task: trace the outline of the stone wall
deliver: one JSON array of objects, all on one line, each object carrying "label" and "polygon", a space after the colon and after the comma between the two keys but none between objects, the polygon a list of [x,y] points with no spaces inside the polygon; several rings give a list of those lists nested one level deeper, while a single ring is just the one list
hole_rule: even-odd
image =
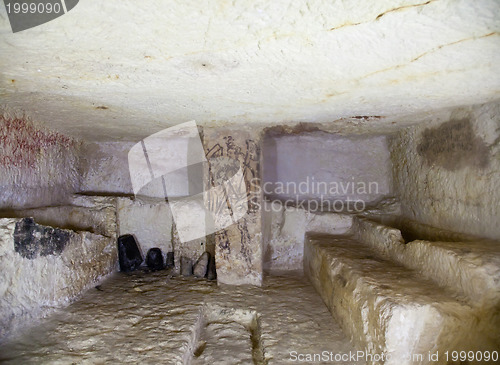
[{"label": "stone wall", "polygon": [[16,117],[5,114],[0,117],[0,209],[8,210],[13,209],[35,207],[67,203],[72,193],[78,190],[80,181],[77,169],[80,142],[54,131],[50,131],[41,127],[24,117]]},{"label": "stone wall", "polygon": [[390,145],[395,187],[400,198],[403,217],[448,230],[496,239],[500,238],[500,209],[500,190],[498,186],[500,182],[500,101],[485,104],[434,113],[415,126],[404,129],[392,138]]},{"label": "stone wall", "polygon": [[128,198],[117,198],[117,213],[118,235],[130,234],[134,235],[145,259],[148,249],[155,247],[161,248],[165,260],[166,252],[173,251],[172,240],[172,215],[167,203],[150,203],[139,200],[135,200]]},{"label": "stone wall", "polygon": [[299,271],[303,270],[304,243],[306,232],[312,232],[334,234],[344,234],[350,229],[352,222],[352,216],[348,215],[332,213],[314,213],[295,207],[285,207],[281,204],[264,200],[262,211],[263,249],[263,260],[264,270],[269,273],[290,270]]},{"label": "stone wall", "polygon": [[[94,142],[82,144],[82,151],[79,162],[78,169],[82,177],[81,181],[80,192],[92,195],[134,196],[130,174],[128,156],[130,150],[138,141],[123,141],[121,142]],[[169,197],[180,197],[189,195],[189,187],[185,184],[186,180],[185,171],[178,173],[170,173],[168,177],[177,176],[173,189],[169,189]],[[162,199],[164,195],[160,179],[152,179],[149,183],[140,190],[139,195],[145,198],[158,198]],[[177,143],[174,138],[167,143]],[[159,191],[161,196],[158,195]]]},{"label": "stone wall", "polygon": [[291,204],[297,206],[304,201],[309,201],[306,209],[317,209],[317,201],[326,210],[339,212],[354,208],[355,201],[362,201],[357,210],[364,210],[365,206],[374,205],[392,194],[390,155],[385,136],[373,135],[344,135],[328,133],[320,131],[299,133],[274,134],[272,130],[264,137],[263,150],[264,157],[263,170],[263,193],[270,199],[286,200]]},{"label": "stone wall", "polygon": [[47,314],[52,308],[69,303],[80,295],[84,290],[96,285],[102,278],[116,269],[117,257],[116,242],[114,237],[106,237],[88,232],[78,232],[54,228],[37,224],[30,218],[19,219],[13,218],[1,218],[0,223],[0,264],[2,280],[0,282],[0,338],[4,336],[19,326]]},{"label": "stone wall", "polygon": [[82,178],[80,191],[88,193],[109,193],[119,195],[128,195],[133,194],[128,167],[128,152],[135,142],[101,142],[99,143],[84,143],[82,146],[82,153],[80,159],[78,168]]},{"label": "stone wall", "polygon": [[[177,176],[180,180],[175,184],[175,188],[167,198],[169,203],[162,202],[157,199],[157,179],[153,180],[140,191],[138,197],[134,199],[128,163],[128,154],[132,146],[139,141],[129,142],[109,142],[89,143],[84,145],[81,162],[79,166],[82,177],[81,191],[88,194],[108,194],[117,195],[117,217],[119,234],[131,233],[135,235],[144,255],[150,247],[159,247],[165,252],[174,251],[176,269],[179,269],[180,256],[185,256],[194,261],[206,250],[215,254],[218,267],[219,281],[232,284],[248,283],[260,284],[262,279],[260,217],[256,187],[250,183],[253,178],[260,178],[260,150],[259,133],[239,130],[224,130],[224,128],[207,128],[203,136],[207,158],[223,156],[228,157],[240,164],[244,173],[245,183],[251,199],[249,211],[246,217],[240,220],[235,224],[214,234],[187,242],[181,242],[177,228],[187,230],[192,226],[184,224],[181,228],[173,225],[170,205],[179,198],[182,204],[189,204],[186,198],[200,191],[191,192],[191,176]],[[189,222],[196,225],[199,219],[204,220],[204,212],[193,205],[188,217],[181,217],[184,223]],[[215,184],[205,181],[207,190]],[[225,175],[221,175],[217,183],[223,183]],[[231,268],[224,276],[224,267]]]},{"label": "stone wall", "polygon": [[45,129],[25,117],[12,116],[5,113],[0,118],[0,217],[9,217],[0,219],[0,309],[0,339],[19,326],[45,315],[55,307],[69,303],[77,297],[86,289],[98,283],[101,278],[116,269],[116,209],[113,199],[74,195],[80,188],[79,159],[82,152],[82,143],[63,134]]}]

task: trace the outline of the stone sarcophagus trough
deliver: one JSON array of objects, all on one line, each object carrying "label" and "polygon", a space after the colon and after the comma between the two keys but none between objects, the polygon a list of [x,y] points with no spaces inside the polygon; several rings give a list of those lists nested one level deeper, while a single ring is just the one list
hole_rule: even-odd
[{"label": "stone sarcophagus trough", "polygon": [[0,338],[13,329],[30,319],[37,318],[47,314],[50,309],[70,302],[76,298],[85,290],[97,284],[103,277],[116,269],[117,258],[116,241],[114,235],[110,237],[86,231],[74,231],[37,224],[32,218],[0,218],[0,264],[2,280],[0,282]]},{"label": "stone sarcophagus trough", "polygon": [[304,249],[304,271],[346,333],[358,347],[366,352],[368,364],[447,364],[446,351],[494,351],[500,349],[500,266],[498,245],[479,240],[475,247],[473,242],[435,242],[419,240],[405,243],[399,230],[376,223],[364,218],[355,218],[350,235],[338,236],[311,233],[307,234]]}]

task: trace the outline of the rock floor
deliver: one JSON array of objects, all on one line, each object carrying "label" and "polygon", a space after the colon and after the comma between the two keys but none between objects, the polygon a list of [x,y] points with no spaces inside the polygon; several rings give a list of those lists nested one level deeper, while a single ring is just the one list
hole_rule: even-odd
[{"label": "rock floor", "polygon": [[149,273],[138,271],[130,274],[115,273],[97,288],[89,291],[78,301],[52,315],[33,328],[26,329],[0,346],[0,363],[12,364],[104,364],[111,363],[134,364],[294,364],[298,363],[363,364],[359,361],[336,361],[334,357],[356,352],[330,314],[320,297],[306,279],[296,274],[285,274],[266,278],[263,287],[239,286],[222,286],[210,281],[188,277],[171,276],[168,271]]}]

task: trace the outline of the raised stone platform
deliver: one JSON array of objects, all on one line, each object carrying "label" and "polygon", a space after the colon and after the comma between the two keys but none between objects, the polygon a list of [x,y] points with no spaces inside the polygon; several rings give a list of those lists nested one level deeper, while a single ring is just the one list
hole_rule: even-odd
[{"label": "raised stone platform", "polygon": [[89,232],[66,230],[38,224],[31,218],[0,218],[0,225],[0,315],[0,340],[11,331],[31,320],[39,318],[50,312],[53,308],[70,302],[78,297],[84,290],[96,285],[102,278],[116,269],[117,258],[116,241],[114,237],[107,237]]},{"label": "raised stone platform", "polygon": [[439,286],[448,288],[474,306],[494,309],[500,313],[500,243],[485,239],[468,237],[464,237],[467,241],[455,241],[459,238],[452,232],[449,237],[441,231],[437,241],[425,240],[416,240],[406,243],[399,229],[386,226],[364,218],[354,218],[352,232],[358,240],[364,243],[385,257],[417,271],[424,277],[435,282]]},{"label": "raised stone platform", "polygon": [[372,363],[398,364],[446,364],[445,358],[441,357],[438,362],[431,362],[428,357],[429,353],[459,350],[493,350],[497,349],[488,318],[471,306],[453,296],[452,292],[438,287],[432,281],[422,278],[420,273],[388,260],[364,244],[350,237],[313,234],[309,234],[306,238],[304,260],[304,271],[320,294],[333,316],[355,344],[374,356]]},{"label": "raised stone platform", "polygon": [[37,223],[55,228],[66,229],[77,231],[86,231],[108,237],[116,238],[117,229],[116,214],[116,197],[76,195],[72,197],[71,204],[67,205],[37,207],[39,208],[24,209],[9,211],[4,213],[0,213],[0,217],[11,218],[19,218],[30,217],[34,218]]}]

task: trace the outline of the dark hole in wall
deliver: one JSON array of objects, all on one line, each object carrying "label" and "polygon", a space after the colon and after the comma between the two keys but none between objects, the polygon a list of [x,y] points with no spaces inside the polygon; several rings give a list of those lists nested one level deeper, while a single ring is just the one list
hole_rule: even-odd
[{"label": "dark hole in wall", "polygon": [[16,223],[14,234],[14,247],[16,252],[29,259],[34,259],[39,256],[56,255],[61,254],[70,238],[70,233],[66,231],[36,224],[32,218],[25,218]]},{"label": "dark hole in wall", "polygon": [[427,163],[441,166],[448,170],[452,171],[457,170],[466,166],[476,166],[482,168],[487,167],[489,160],[489,153],[488,148],[482,139],[475,135],[471,123],[469,119],[455,119],[445,123],[435,128],[429,128],[424,131],[417,149],[418,154],[424,158]]},{"label": "dark hole in wall", "polygon": [[402,236],[406,244],[407,243],[412,242],[412,241],[421,239],[425,239],[431,241],[436,241],[433,239],[425,238],[421,235],[417,234],[416,232],[412,230],[408,230],[402,227],[394,227],[400,229],[401,233]]}]

